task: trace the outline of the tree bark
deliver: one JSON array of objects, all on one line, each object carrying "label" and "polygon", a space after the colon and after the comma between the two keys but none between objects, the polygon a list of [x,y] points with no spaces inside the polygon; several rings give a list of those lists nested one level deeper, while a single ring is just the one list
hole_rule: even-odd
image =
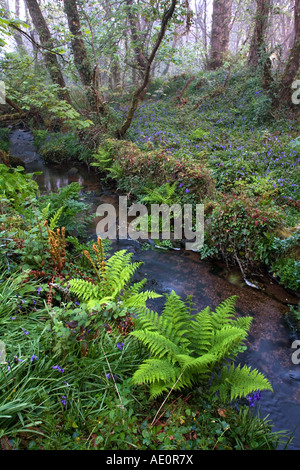
[{"label": "tree bark", "polygon": [[211,36],[211,43],[210,56],[208,64],[208,70],[215,70],[222,66],[228,52],[230,32],[230,28],[232,9],[233,0],[214,0],[213,3],[212,29]]},{"label": "tree bark", "polygon": [[266,49],[265,46],[265,39],[266,33],[269,23],[270,14],[271,8],[271,0],[256,0],[257,4],[256,13],[255,24],[250,46],[250,49],[248,57],[248,65],[254,68],[258,67],[262,56]]},{"label": "tree bark", "polygon": [[44,18],[38,3],[37,4],[37,0],[25,0],[33,23],[38,33],[42,47],[46,50],[43,53],[45,61],[46,66],[50,76],[53,82],[59,86],[59,98],[71,103],[71,101],[60,66],[58,62],[57,57],[51,50],[54,49],[54,45],[49,28]]},{"label": "tree bark", "polygon": [[299,70],[300,64],[300,0],[295,0],[294,15],[294,28],[295,32],[294,37],[294,43],[292,48],[281,80],[279,96],[279,103],[288,106],[292,106],[292,85],[296,78]]},{"label": "tree bark", "polygon": [[94,80],[95,75],[91,63],[84,41],[81,29],[81,24],[76,0],[64,0],[64,7],[68,22],[69,29],[72,35],[72,39],[71,41],[74,60],[75,65],[80,77],[81,82],[86,90],[88,101],[92,112],[94,112],[98,115],[100,111],[103,111],[103,106],[98,94],[96,83]]}]

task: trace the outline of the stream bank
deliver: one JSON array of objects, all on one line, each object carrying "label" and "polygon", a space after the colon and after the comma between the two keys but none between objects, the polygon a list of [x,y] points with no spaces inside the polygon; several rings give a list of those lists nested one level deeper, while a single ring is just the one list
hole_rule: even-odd
[{"label": "stream bank", "polygon": [[[140,244],[131,240],[113,242],[113,249],[126,249],[134,253],[134,259],[145,262],[139,272],[140,277],[147,276],[149,287],[159,293],[168,293],[173,290],[184,299],[189,295],[193,296],[195,307],[199,310],[209,305],[213,308],[230,296],[238,295],[237,312],[254,317],[250,333],[248,350],[241,356],[241,362],[258,369],[266,375],[272,384],[275,393],[263,392],[260,404],[260,413],[263,418],[268,415],[274,424],[274,430],[287,430],[292,433],[300,421],[299,407],[300,403],[300,365],[293,364],[291,358],[293,351],[291,347],[293,337],[285,322],[285,318],[289,309],[288,305],[297,305],[299,298],[267,278],[261,278],[261,289],[255,289],[245,284],[238,270],[233,270],[229,274],[223,264],[207,261],[201,261],[196,253],[184,251],[167,251],[154,249],[144,250]],[[13,129],[10,138],[10,153],[24,161],[27,172],[41,171],[43,173],[35,177],[39,185],[41,192],[45,193],[58,190],[72,182],[78,182],[83,188],[83,194],[95,209],[101,203],[107,202],[117,205],[118,197],[107,188],[95,173],[83,166],[63,169],[54,165],[45,165],[35,149],[31,133],[23,129]],[[290,449],[300,450],[300,429],[297,428]],[[153,302],[152,308],[161,309],[160,301]],[[96,237],[94,224],[90,229],[90,237]]]}]

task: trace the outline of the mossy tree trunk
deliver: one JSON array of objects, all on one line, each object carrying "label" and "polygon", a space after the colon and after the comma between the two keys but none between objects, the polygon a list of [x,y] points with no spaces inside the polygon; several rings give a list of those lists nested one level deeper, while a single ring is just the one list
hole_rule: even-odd
[{"label": "mossy tree trunk", "polygon": [[75,65],[80,77],[81,82],[85,89],[90,107],[92,112],[96,113],[97,115],[105,113],[105,108],[99,96],[96,77],[96,65],[92,66],[90,58],[84,40],[81,28],[81,23],[76,0],[64,0],[64,7],[68,22],[69,29],[72,35],[72,39],[71,41],[74,60]]},{"label": "mossy tree trunk", "polygon": [[60,89],[59,92],[59,98],[71,103],[70,95],[68,93],[63,75],[55,53],[53,51],[54,47],[54,43],[49,29],[38,3],[37,0],[25,0],[33,23],[38,33],[43,50],[44,57],[46,66],[53,83],[58,85]]}]

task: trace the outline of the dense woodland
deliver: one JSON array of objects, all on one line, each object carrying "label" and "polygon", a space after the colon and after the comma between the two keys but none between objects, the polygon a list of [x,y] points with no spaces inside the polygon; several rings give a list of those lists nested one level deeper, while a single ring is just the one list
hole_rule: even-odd
[{"label": "dense woodland", "polygon": [[[70,167],[87,168],[116,193],[142,204],[204,204],[205,240],[197,255],[202,262],[220,263],[229,271],[234,270],[254,293],[264,278],[299,300],[300,278],[299,236],[300,83],[300,0],[56,0],[0,0],[0,402],[0,442],[3,450],[258,450],[288,448],[292,430],[273,432],[272,422],[256,413],[257,402],[274,388],[263,372],[238,361],[245,349],[253,318],[236,310],[237,295],[197,312],[190,299],[182,299],[173,291],[167,295],[161,312],[148,307],[161,296],[137,275],[141,265],[126,250],[114,251],[109,241],[87,235],[94,218],[80,183],[73,182],[56,192],[42,194],[36,180],[37,174],[28,172],[23,161],[9,150],[12,129],[25,129],[33,135],[35,148],[45,164],[65,171]],[[300,316],[296,301],[287,314],[297,335],[300,327]],[[178,243],[158,238],[155,247],[173,249]],[[143,249],[152,249],[149,241]]]}]

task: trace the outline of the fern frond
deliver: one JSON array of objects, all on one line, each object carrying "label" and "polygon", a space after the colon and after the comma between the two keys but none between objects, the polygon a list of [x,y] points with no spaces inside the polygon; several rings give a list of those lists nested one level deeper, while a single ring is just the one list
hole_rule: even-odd
[{"label": "fern frond", "polygon": [[91,283],[91,282],[81,279],[73,279],[69,281],[70,288],[69,286],[69,291],[75,295],[80,299],[86,302],[90,300],[91,299],[96,299],[100,300],[101,298],[101,292],[99,286]]},{"label": "fern frond", "polygon": [[63,210],[64,210],[64,206],[61,206],[51,218],[50,217],[49,226],[50,230],[54,230],[57,226],[58,222]]},{"label": "fern frond", "polygon": [[212,344],[213,334],[213,324],[212,324],[210,308],[207,307],[195,315],[193,315],[190,324],[189,338],[191,342],[191,348],[196,356],[204,354],[209,350]]},{"label": "fern frond", "polygon": [[220,360],[225,357],[231,358],[237,355],[240,350],[241,346],[241,342],[245,340],[247,336],[247,332],[243,329],[230,326],[226,326],[220,330],[217,330],[215,333],[212,346],[210,349],[210,353],[216,355]]},{"label": "fern frond", "polygon": [[178,368],[172,366],[168,361],[164,360],[157,359],[151,358],[152,359],[147,359],[140,365],[139,369],[134,372],[132,379],[132,384],[141,384],[143,383],[152,384],[156,382],[164,382],[164,384],[171,384],[171,386],[175,383],[178,377],[178,372],[180,372]]},{"label": "fern frond", "polygon": [[225,401],[227,399],[233,400],[237,398],[245,397],[250,394],[257,391],[266,390],[274,391],[273,390],[272,386],[265,376],[256,369],[252,369],[245,365],[241,367],[240,363],[236,368],[233,363],[230,367],[224,366],[221,372],[220,377],[216,385],[212,386],[214,391],[219,390],[221,399]]},{"label": "fern frond", "polygon": [[157,312],[151,310],[145,307],[139,311],[136,316],[135,321],[135,325],[136,329],[141,330],[159,331],[158,330],[158,326],[157,326],[161,317],[159,316]]},{"label": "fern frond", "polygon": [[143,330],[136,330],[132,332],[131,331],[131,335],[136,337],[143,345],[147,347],[153,356],[157,359],[161,359],[167,357],[172,364],[176,364],[176,355],[180,354],[180,350],[177,345],[167,338],[159,333],[155,331]]},{"label": "fern frond", "polygon": [[126,298],[122,299],[124,304],[127,308],[134,308],[143,307],[145,304],[147,300],[152,299],[163,297],[161,295],[156,293],[152,291],[145,291],[145,292],[133,294],[130,297],[126,296]]},{"label": "fern frond", "polygon": [[[168,326],[171,324],[172,328],[168,330],[169,338],[177,344],[189,344],[188,334],[189,332],[187,320],[188,318],[187,316],[186,305],[173,290],[167,297],[164,308],[162,312],[161,318],[164,320],[164,324]],[[162,321],[159,327],[161,331],[165,331],[165,327],[163,327]]]},{"label": "fern frond", "polygon": [[219,329],[220,329],[225,325],[231,323],[232,319],[235,318],[235,307],[237,299],[237,296],[232,296],[227,299],[220,304],[219,305],[212,314],[212,320],[214,328]]},{"label": "fern frond", "polygon": [[177,354],[176,358],[179,362],[181,367],[186,370],[193,374],[206,374],[209,370],[212,365],[216,362],[218,358],[212,354],[208,353],[196,358],[187,355],[181,354]]},{"label": "fern frond", "polygon": [[43,221],[47,220],[49,215],[50,203],[48,205],[41,210],[41,217]]}]

